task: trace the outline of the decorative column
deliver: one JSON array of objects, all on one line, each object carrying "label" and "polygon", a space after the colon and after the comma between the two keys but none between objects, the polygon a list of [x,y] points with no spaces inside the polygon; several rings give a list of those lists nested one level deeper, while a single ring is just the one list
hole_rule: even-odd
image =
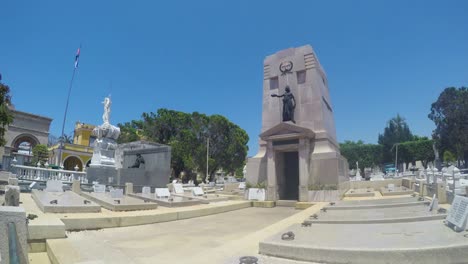
[{"label": "decorative column", "polygon": [[299,187],[299,201],[304,202],[308,201],[308,189],[310,174],[309,170],[310,154],[310,140],[307,138],[300,138],[299,141],[299,184],[298,189]]},{"label": "decorative column", "polygon": [[271,201],[276,201],[277,199],[277,178],[276,173],[275,152],[273,148],[273,145],[272,140],[268,140],[267,147],[267,154],[266,152],[267,159],[267,177],[268,181],[267,186],[267,195],[266,200]]}]

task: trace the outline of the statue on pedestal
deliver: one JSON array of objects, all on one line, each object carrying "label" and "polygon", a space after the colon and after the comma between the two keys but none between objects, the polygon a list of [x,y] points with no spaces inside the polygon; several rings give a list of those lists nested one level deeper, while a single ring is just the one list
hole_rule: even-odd
[{"label": "statue on pedestal", "polygon": [[106,97],[103,102],[104,106],[103,120],[103,124],[93,129],[92,133],[96,138],[94,145],[93,155],[91,161],[91,166],[111,166],[115,167],[115,150],[117,147],[117,143],[116,141],[120,134],[120,128],[117,127],[110,124],[111,101],[110,97]]}]

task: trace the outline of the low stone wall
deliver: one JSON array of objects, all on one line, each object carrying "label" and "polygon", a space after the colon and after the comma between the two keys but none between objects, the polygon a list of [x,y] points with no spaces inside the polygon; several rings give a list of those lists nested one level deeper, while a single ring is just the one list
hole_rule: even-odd
[{"label": "low stone wall", "polygon": [[379,189],[383,187],[388,186],[388,184],[395,184],[395,186],[401,186],[402,184],[402,179],[386,179],[388,180],[376,181],[350,181],[350,188],[356,189],[360,189],[369,188]]}]

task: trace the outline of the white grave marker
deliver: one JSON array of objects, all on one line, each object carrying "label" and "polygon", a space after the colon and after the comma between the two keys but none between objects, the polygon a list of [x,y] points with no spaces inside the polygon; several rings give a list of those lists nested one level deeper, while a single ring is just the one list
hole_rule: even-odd
[{"label": "white grave marker", "polygon": [[123,189],[112,189],[111,191],[110,189],[110,194],[111,198],[123,198]]},{"label": "white grave marker", "polygon": [[193,196],[203,196],[204,194],[204,192],[202,188],[200,187],[194,187],[193,186],[192,191]]},{"label": "white grave marker", "polygon": [[238,188],[242,190],[245,190],[246,186],[246,183],[244,182],[242,182],[240,183]]},{"label": "white grave marker", "polygon": [[151,188],[147,186],[144,186],[142,189],[142,194],[146,194],[147,195],[151,194]]},{"label": "white grave marker", "polygon": [[465,230],[467,217],[468,215],[468,198],[456,195],[452,203],[451,207],[447,216],[446,221],[452,224],[456,227],[454,231],[461,231]]},{"label": "white grave marker", "polygon": [[63,183],[61,181],[57,180],[48,180],[46,183],[46,190],[44,191],[51,192],[63,192]]},{"label": "white grave marker", "polygon": [[155,188],[155,196],[158,198],[166,197],[170,197],[171,196],[168,188]]},{"label": "white grave marker", "polygon": [[93,191],[96,193],[105,193],[106,187],[105,185],[101,184],[97,184],[93,185]]},{"label": "white grave marker", "polygon": [[174,183],[173,185],[174,191],[177,194],[183,194],[184,192],[182,184],[178,183]]},{"label": "white grave marker", "polygon": [[250,187],[248,194],[248,200],[252,200],[265,201],[265,195],[266,197],[265,190],[266,189],[251,188]]}]

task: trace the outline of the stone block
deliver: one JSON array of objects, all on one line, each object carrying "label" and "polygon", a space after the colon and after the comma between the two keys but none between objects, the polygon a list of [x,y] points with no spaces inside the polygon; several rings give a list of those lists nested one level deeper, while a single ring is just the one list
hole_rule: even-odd
[{"label": "stone block", "polygon": [[20,198],[20,188],[19,186],[7,185],[5,188],[5,198],[4,196],[5,202],[5,206],[19,206]]},{"label": "stone block", "polygon": [[437,183],[437,198],[439,199],[439,203],[447,203],[446,183]]},{"label": "stone block", "polygon": [[275,207],[276,206],[276,202],[274,201],[253,201],[252,203],[253,207],[271,208]]},{"label": "stone block", "polygon": [[93,183],[91,182],[96,181],[102,184],[117,184],[117,171],[115,167],[107,166],[91,166],[86,170],[88,182]]},{"label": "stone block", "polygon": [[301,210],[306,209],[314,205],[314,203],[306,202],[297,202],[295,206],[295,209]]},{"label": "stone block", "polygon": [[73,180],[72,185],[72,191],[79,194],[80,192],[81,194],[81,184],[79,180]]},{"label": "stone block", "polygon": [[15,236],[17,242],[16,245],[17,249],[18,263],[29,263],[27,237],[28,235],[26,219],[26,214],[23,208],[19,207],[4,206],[0,208],[0,251],[1,259],[0,263],[4,264],[9,263],[13,263],[15,262],[10,262],[9,249],[10,251],[9,242],[10,235]]},{"label": "stone block", "polygon": [[18,178],[14,177],[10,177],[8,180],[8,185],[18,186],[19,184]]},{"label": "stone block", "polygon": [[125,185],[125,193],[126,195],[133,194],[133,183],[126,182]]}]

